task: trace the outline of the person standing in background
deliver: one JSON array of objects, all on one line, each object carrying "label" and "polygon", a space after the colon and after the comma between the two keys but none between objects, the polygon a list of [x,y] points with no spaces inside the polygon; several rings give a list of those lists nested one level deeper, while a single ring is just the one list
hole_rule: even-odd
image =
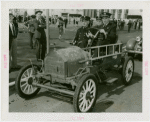
[{"label": "person standing in background", "polygon": [[59,40],[60,40],[64,31],[63,25],[64,27],[64,22],[62,18],[60,16],[59,18],[59,26],[58,24],[59,32]]},{"label": "person standing in background", "polygon": [[[36,46],[36,53],[37,59],[42,59],[43,61],[45,57],[46,47],[46,34],[44,29],[46,29],[46,25],[45,20],[42,16],[41,17],[42,11],[38,10],[40,11],[36,11],[35,13],[36,17],[36,19],[34,23],[35,32]],[[42,51],[41,53],[41,49],[42,47]]]},{"label": "person standing in background", "polygon": [[36,16],[34,15],[32,15],[30,20],[25,24],[27,26],[29,34],[29,40],[31,49],[33,49],[33,44],[34,46],[33,41],[33,37],[35,30],[34,25]]},{"label": "person standing in background", "polygon": [[134,23],[134,28],[136,31],[137,24],[137,20],[135,20]]},{"label": "person standing in background", "polygon": [[75,26],[75,17],[73,20]]},{"label": "person standing in background", "polygon": [[15,21],[14,18],[13,14],[10,13],[9,16],[9,71],[12,69],[18,69],[22,68],[18,65],[17,64],[17,40],[16,40],[18,32],[18,26],[16,21],[15,23],[16,19]]},{"label": "person standing in background", "polygon": [[128,33],[130,33],[131,26],[132,24],[130,19],[127,25],[128,25]]},{"label": "person standing in background", "polygon": [[65,25],[65,29],[67,26],[68,21],[67,17],[64,19]]}]

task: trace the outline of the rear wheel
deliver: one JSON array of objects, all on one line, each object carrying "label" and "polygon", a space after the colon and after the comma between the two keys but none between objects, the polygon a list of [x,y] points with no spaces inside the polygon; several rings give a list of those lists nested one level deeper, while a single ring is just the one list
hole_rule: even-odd
[{"label": "rear wheel", "polygon": [[75,112],[87,112],[91,111],[95,104],[97,97],[97,90],[98,88],[97,81],[94,75],[90,74],[88,74],[84,76],[79,80],[78,85],[76,88],[75,93],[73,100],[73,104]]},{"label": "rear wheel", "polygon": [[33,65],[34,68],[33,69],[31,64],[29,65],[28,65],[22,68],[18,75],[16,79],[15,86],[16,90],[20,97],[24,98],[28,98],[33,97],[39,92],[40,88],[36,87],[32,85],[33,82],[37,82],[37,79],[34,77],[33,72],[35,73],[37,69],[39,72],[40,68],[36,65]]},{"label": "rear wheel", "polygon": [[134,61],[132,57],[126,57],[123,65],[122,76],[123,74],[123,81],[125,85],[129,85],[132,79],[134,71]]}]

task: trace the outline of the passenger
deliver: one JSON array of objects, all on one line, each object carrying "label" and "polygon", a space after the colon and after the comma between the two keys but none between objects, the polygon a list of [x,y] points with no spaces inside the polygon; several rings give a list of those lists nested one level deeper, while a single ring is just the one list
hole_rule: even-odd
[{"label": "passenger", "polygon": [[103,24],[102,17],[98,17],[97,19],[96,17],[96,25],[92,27],[98,29],[102,29],[103,28]]},{"label": "passenger", "polygon": [[73,43],[76,43],[74,44],[81,48],[83,48],[87,47],[88,41],[88,37],[86,36],[86,32],[87,34],[89,30],[90,18],[91,17],[86,16],[84,17],[83,18],[83,23],[82,27],[78,29],[74,39]]},{"label": "passenger", "polygon": [[[97,42],[97,46],[103,45],[107,45],[116,43],[117,37],[116,32],[116,28],[115,24],[111,23],[110,22],[110,18],[111,14],[107,12],[103,12],[102,15],[103,27],[101,27],[100,32],[101,34],[102,32],[105,36],[105,39],[102,40]],[[106,50],[107,49],[105,47],[100,49],[102,51],[100,52],[99,53],[105,53],[106,51]],[[98,56],[98,48],[96,51],[95,49],[94,56],[95,57],[97,57]],[[110,51],[108,50],[107,50],[108,53]]]},{"label": "passenger", "polygon": [[106,38],[106,40],[101,44],[112,44],[116,43],[116,41],[117,37],[115,24],[111,23],[110,22],[110,18],[111,14],[107,12],[103,12],[102,15],[103,26],[101,30],[100,31],[100,32],[105,34]]}]

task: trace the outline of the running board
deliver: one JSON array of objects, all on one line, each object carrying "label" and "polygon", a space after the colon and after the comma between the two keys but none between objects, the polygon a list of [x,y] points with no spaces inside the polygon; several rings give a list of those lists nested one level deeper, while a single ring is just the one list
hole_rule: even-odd
[{"label": "running board", "polygon": [[103,82],[105,82],[109,85],[110,85],[116,82],[117,80],[118,82],[118,78],[111,78],[111,77],[107,79]]},{"label": "running board", "polygon": [[55,91],[66,94],[73,96],[74,96],[74,94],[75,92],[68,90],[64,90],[56,88],[55,88],[48,86],[37,83],[33,83],[32,85],[39,87],[44,88]]}]

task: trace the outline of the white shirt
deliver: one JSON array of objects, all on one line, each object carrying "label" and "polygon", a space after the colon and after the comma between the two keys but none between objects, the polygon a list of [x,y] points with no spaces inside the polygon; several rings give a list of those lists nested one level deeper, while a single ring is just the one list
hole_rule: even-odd
[{"label": "white shirt", "polygon": [[9,23],[11,30],[14,36],[13,27],[12,23]]}]

